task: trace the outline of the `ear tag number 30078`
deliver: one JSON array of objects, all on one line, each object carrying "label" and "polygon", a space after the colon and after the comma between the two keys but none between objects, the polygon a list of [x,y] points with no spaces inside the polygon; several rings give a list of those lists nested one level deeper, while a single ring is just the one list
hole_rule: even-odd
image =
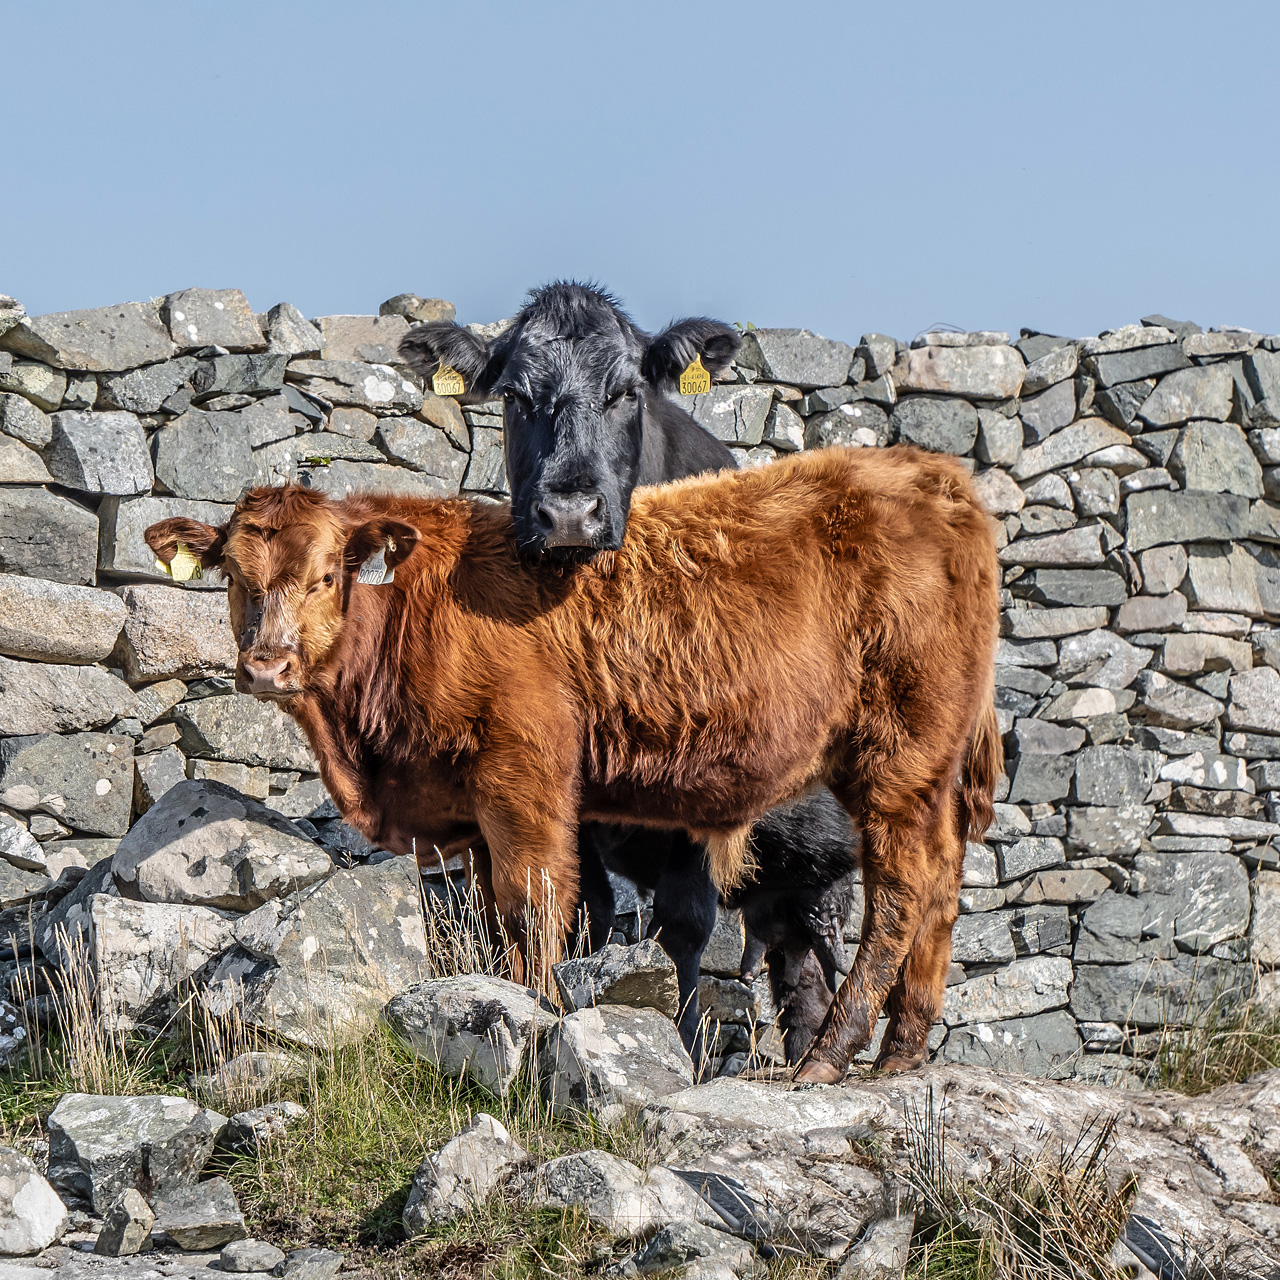
[{"label": "ear tag number 30078", "polygon": [[465,391],[465,382],[461,374],[450,365],[442,363],[432,377],[432,389],[435,394],[442,396],[462,396]]},{"label": "ear tag number 30078", "polygon": [[202,569],[198,560],[185,544],[178,542],[176,551],[169,564],[157,559],[156,564],[159,569],[174,580],[180,582],[202,578]]},{"label": "ear tag number 30078", "polygon": [[680,375],[679,384],[679,390],[682,395],[706,394],[711,389],[711,375],[702,363],[699,353]]}]

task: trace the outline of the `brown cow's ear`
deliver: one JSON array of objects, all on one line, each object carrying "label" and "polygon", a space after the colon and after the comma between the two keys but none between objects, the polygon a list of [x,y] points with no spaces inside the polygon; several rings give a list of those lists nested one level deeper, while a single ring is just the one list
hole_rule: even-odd
[{"label": "brown cow's ear", "polygon": [[[390,581],[396,567],[407,559],[420,539],[420,532],[407,522],[387,517],[379,517],[354,527],[348,537],[344,557],[346,569],[362,574],[360,580],[375,583]],[[382,569],[366,575],[364,568],[371,559],[380,559]]]},{"label": "brown cow's ear", "polygon": [[217,527],[191,519],[178,517],[163,520],[148,527],[144,534],[144,539],[160,561],[167,565],[171,563],[178,550],[178,545],[182,544],[199,560],[202,567],[208,569],[221,568],[227,534],[227,526]]}]

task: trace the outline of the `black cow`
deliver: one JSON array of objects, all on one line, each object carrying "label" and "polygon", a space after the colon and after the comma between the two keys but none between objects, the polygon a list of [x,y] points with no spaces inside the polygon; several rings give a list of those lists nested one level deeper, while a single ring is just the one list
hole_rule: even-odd
[{"label": "black cow", "polygon": [[[739,344],[735,331],[707,318],[681,320],[654,337],[640,330],[609,295],[591,286],[559,282],[534,291],[507,330],[491,342],[449,321],[417,325],[400,343],[401,358],[427,379],[445,364],[463,375],[468,399],[503,398],[505,456],[517,539],[525,554],[571,563],[620,546],[634,488],[735,466],[732,452],[666,396],[696,356],[713,376],[729,364]],[[765,817],[753,830],[753,845],[762,873],[733,898],[750,923],[749,952],[768,949],[775,992],[789,1004],[788,1055],[795,1062],[824,1018],[841,964],[830,939],[830,914],[846,903],[854,866],[853,833],[844,809],[823,789]],[[607,940],[616,907],[605,867],[654,892],[651,934],[657,935],[676,966],[682,1007],[679,1030],[693,1050],[699,1021],[697,988],[700,960],[714,926],[717,897],[705,867],[704,850],[684,833],[584,823],[579,830],[582,896],[592,950]],[[812,994],[813,978],[796,981],[797,963],[813,948],[827,998]],[[788,892],[780,893],[775,871],[784,869]]]}]

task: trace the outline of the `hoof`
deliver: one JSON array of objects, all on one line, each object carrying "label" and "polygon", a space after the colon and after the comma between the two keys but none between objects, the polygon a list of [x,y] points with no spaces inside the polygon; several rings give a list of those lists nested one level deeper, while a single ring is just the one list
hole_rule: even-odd
[{"label": "hoof", "polygon": [[878,1071],[893,1073],[913,1070],[923,1062],[924,1054],[890,1053],[877,1060],[875,1066]]},{"label": "hoof", "polygon": [[794,1083],[801,1084],[836,1084],[843,1078],[845,1071],[830,1063],[817,1059],[812,1059],[799,1067],[793,1078]]}]

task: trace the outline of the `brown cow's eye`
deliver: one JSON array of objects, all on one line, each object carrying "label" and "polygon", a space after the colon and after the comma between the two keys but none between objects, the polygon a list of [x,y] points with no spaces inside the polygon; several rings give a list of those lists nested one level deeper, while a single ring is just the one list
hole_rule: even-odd
[{"label": "brown cow's eye", "polygon": [[335,582],[335,575],[331,572],[324,574],[323,585],[330,588]]}]

